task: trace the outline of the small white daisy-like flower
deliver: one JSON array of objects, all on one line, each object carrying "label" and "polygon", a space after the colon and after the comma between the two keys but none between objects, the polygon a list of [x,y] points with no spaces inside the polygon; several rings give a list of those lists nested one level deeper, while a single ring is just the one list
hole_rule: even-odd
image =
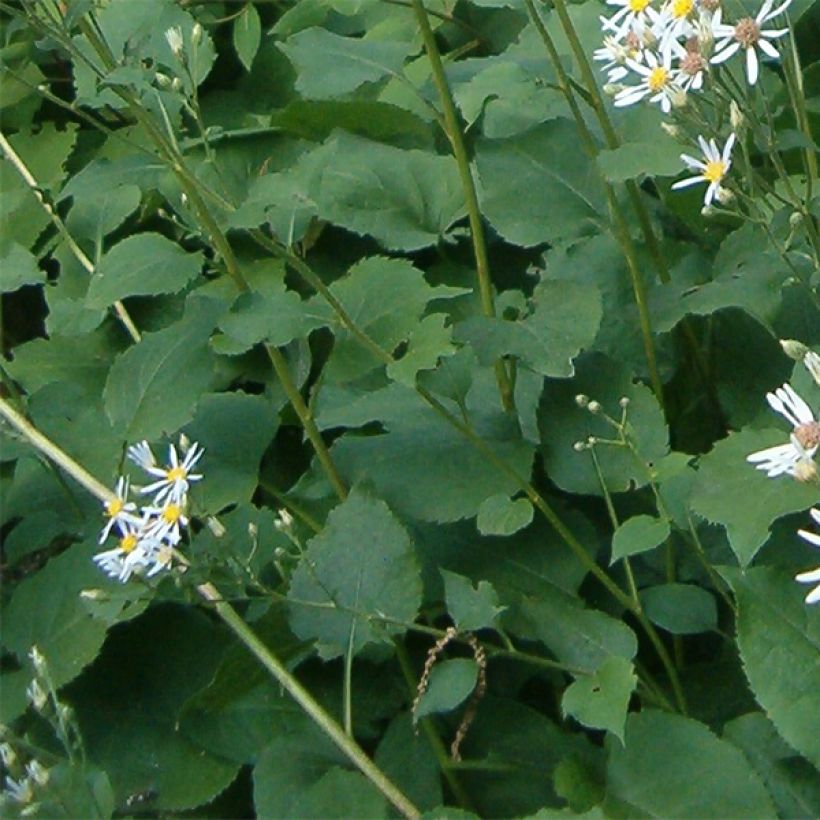
[{"label": "small white daisy-like flower", "polygon": [[189,521],[185,514],[186,499],[184,496],[178,501],[170,496],[162,506],[150,506],[144,508],[145,515],[150,517],[145,528],[145,534],[158,542],[167,541],[171,546],[176,546],[181,539],[181,528],[188,525]]},{"label": "small white daisy-like flower", "polygon": [[[600,69],[608,74],[608,82],[612,83],[617,82],[627,76],[629,72],[625,65],[627,58],[639,59],[641,51],[636,42],[632,48],[626,41],[622,42],[613,36],[605,36],[602,47],[593,52],[593,60],[605,63]],[[637,35],[630,33],[626,39],[638,40]]]},{"label": "small white daisy-like flower", "polygon": [[714,138],[707,143],[703,137],[699,135],[698,140],[704,159],[700,160],[685,154],[681,155],[683,162],[692,170],[700,171],[697,175],[677,182],[672,185],[672,189],[680,189],[703,182],[710,183],[704,195],[704,204],[709,207],[717,195],[723,180],[731,167],[731,153],[735,140],[735,136],[733,132],[727,140],[721,153]]},{"label": "small white daisy-like flower", "polygon": [[647,98],[649,102],[659,102],[664,113],[671,111],[673,97],[680,94],[681,89],[676,82],[676,71],[672,69],[671,64],[672,56],[669,50],[660,54],[660,59],[653,52],[646,52],[646,65],[627,59],[627,65],[643,78],[638,86],[629,86],[620,91],[614,98],[614,106],[619,107],[624,107],[635,103]]},{"label": "small white daisy-like flower", "polygon": [[26,766],[26,771],[30,780],[37,783],[39,786],[44,787],[48,783],[50,775],[48,770],[40,763],[36,759],[32,759]]},{"label": "small white daisy-like flower", "polygon": [[669,45],[677,61],[676,72],[676,81],[683,90],[687,92],[700,90],[703,85],[705,73],[708,69],[708,62],[700,50],[698,39],[693,37],[688,39],[683,46],[675,40]]},{"label": "small white daisy-like flower", "polygon": [[676,41],[681,38],[688,38],[695,32],[694,23],[697,17],[697,9],[695,0],[669,0],[662,8],[655,26],[662,49],[671,41]]},{"label": "small white daisy-like flower", "polygon": [[804,481],[812,479],[817,473],[814,456],[820,446],[820,426],[807,403],[797,394],[789,384],[785,384],[773,393],[768,393],[766,397],[772,409],[784,416],[793,426],[789,444],[775,446],[749,455],[747,461],[756,465],[756,469],[765,471],[768,477],[776,477],[785,473]]},{"label": "small white daisy-like flower", "polygon": [[157,465],[152,453],[146,442],[141,443],[129,449],[129,456],[147,472],[159,480],[141,488],[140,493],[145,494],[156,493],[153,504],[160,505],[167,498],[171,498],[178,503],[188,491],[192,482],[198,481],[202,478],[202,474],[192,474],[191,471],[204,453],[204,449],[195,442],[189,445],[181,462],[174,444],[169,444],[169,462],[166,468]]},{"label": "small white daisy-like flower", "polygon": [[655,24],[659,17],[658,11],[651,6],[652,0],[607,0],[607,4],[619,7],[610,19],[601,17],[602,29],[606,32],[613,32],[617,39],[623,39],[628,33],[633,32],[641,36],[647,28]]},{"label": "small white daisy-like flower", "polygon": [[817,384],[820,385],[820,354],[810,350],[804,355],[803,362]]},{"label": "small white daisy-like flower", "polygon": [[[799,583],[817,584],[808,594],[805,599],[808,604],[820,603],[820,567],[813,570],[798,574],[795,578]],[[820,547],[820,535],[806,530],[799,530],[798,534],[814,546]],[[820,509],[814,507],[810,512],[815,523],[820,526]]]},{"label": "small white daisy-like flower", "polygon": [[127,478],[121,476],[118,480],[115,492],[117,497],[105,503],[104,508],[104,513],[108,518],[99,539],[101,545],[106,539],[115,525],[122,535],[127,531],[128,525],[139,523],[139,519],[136,513],[136,504],[127,500],[129,489],[129,482]]},{"label": "small white daisy-like flower", "polygon": [[131,527],[120,539],[115,548],[95,554],[92,559],[111,577],[123,582],[127,581],[134,572],[150,563],[152,554],[159,546],[158,540],[147,536],[143,529]]},{"label": "small white daisy-like flower", "polygon": [[719,64],[729,59],[742,48],[746,50],[746,74],[749,85],[756,85],[759,73],[758,48],[767,56],[773,59],[779,59],[779,53],[769,41],[780,37],[788,32],[788,28],[763,30],[762,25],[783,13],[793,0],[787,0],[773,10],[774,0],[765,0],[756,17],[744,17],[732,25],[721,23],[721,9],[716,12],[713,23],[713,31],[716,42],[715,52],[711,59],[712,64]]},{"label": "small white daisy-like flower", "polygon": [[31,782],[28,777],[24,777],[18,780],[16,780],[7,775],[5,782],[5,794],[12,800],[21,804],[29,804],[34,798],[34,793]]}]

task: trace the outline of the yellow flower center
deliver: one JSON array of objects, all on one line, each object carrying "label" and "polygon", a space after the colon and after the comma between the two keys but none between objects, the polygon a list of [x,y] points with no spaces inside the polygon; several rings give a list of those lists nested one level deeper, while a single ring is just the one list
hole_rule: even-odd
[{"label": "yellow flower center", "polygon": [[167,471],[166,476],[167,479],[172,482],[184,480],[187,476],[187,471],[180,466],[177,466]]},{"label": "yellow flower center", "polygon": [[128,533],[120,539],[119,546],[120,550],[126,553],[126,554],[132,552],[138,543],[138,537],[132,533]]},{"label": "yellow flower center", "polygon": [[124,503],[120,498],[116,498],[106,503],[105,508],[105,512],[109,517],[113,518],[119,514],[124,508]]},{"label": "yellow flower center", "polygon": [[640,13],[644,11],[650,4],[651,0],[629,0],[629,7],[633,13]]},{"label": "yellow flower center", "polygon": [[724,176],[726,171],[726,167],[724,162],[720,160],[708,161],[702,175],[711,183],[719,182]]},{"label": "yellow flower center", "polygon": [[694,8],[694,0],[673,0],[672,7],[672,16],[678,19],[689,17]]},{"label": "yellow flower center", "polygon": [[181,506],[174,504],[169,504],[162,510],[162,517],[167,523],[172,524],[176,523],[180,519],[182,512]]},{"label": "yellow flower center", "polygon": [[650,90],[654,92],[660,91],[666,84],[668,76],[668,71],[659,65],[651,70],[647,78],[647,84]]}]

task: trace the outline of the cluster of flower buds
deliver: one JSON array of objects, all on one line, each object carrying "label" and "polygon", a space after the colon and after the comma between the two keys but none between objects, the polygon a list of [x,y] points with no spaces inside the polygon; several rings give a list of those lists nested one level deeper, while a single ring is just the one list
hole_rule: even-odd
[{"label": "cluster of flower buds", "polygon": [[150,503],[139,505],[129,498],[133,490],[128,477],[122,476],[118,479],[114,497],[104,505],[104,512],[107,519],[99,540],[100,545],[113,533],[118,537],[117,547],[95,554],[94,559],[109,576],[125,582],[134,574],[150,577],[171,566],[184,529],[188,524],[186,513],[190,485],[202,478],[201,474],[191,473],[205,451],[196,443],[191,443],[182,435],[179,441],[179,453],[175,445],[169,445],[167,465],[159,465],[150,446],[145,440],[128,448],[127,457],[144,470],[151,479],[150,483],[139,488],[139,496],[150,496]]},{"label": "cluster of flower buds", "polygon": [[[771,42],[788,33],[788,28],[765,28],[766,24],[786,11],[792,0],[787,0],[774,8],[774,0],[765,0],[754,17],[749,16],[730,22],[723,22],[720,0],[667,0],[656,8],[653,0],[607,0],[607,4],[618,8],[610,18],[600,17],[604,38],[602,47],[594,52],[593,59],[602,63],[607,76],[606,92],[613,94],[615,107],[629,106],[644,100],[659,104],[664,114],[687,105],[687,93],[701,91],[711,66],[722,63],[741,52],[745,57],[746,77],[750,86],[756,85],[759,74],[759,53],[776,60],[780,55]],[[736,133],[742,124],[739,107],[733,101],[730,122],[734,130],[720,150],[714,136],[708,141],[701,135],[698,140],[704,159],[681,155],[683,162],[698,174],[672,186],[678,189],[701,182],[709,182],[704,199],[705,208],[710,208],[714,199],[726,205],[734,199],[731,190],[720,186],[731,166],[730,156]]]},{"label": "cluster of flower buds", "polygon": [[[820,476],[815,458],[820,446],[820,423],[808,403],[787,383],[766,396],[769,405],[788,420],[793,427],[789,442],[750,454],[746,459],[769,477],[775,477],[785,474],[804,482],[820,482]],[[782,340],[781,345],[788,356],[803,363],[818,386],[820,386],[820,356],[801,343],[793,340]],[[807,603],[820,603],[820,567],[814,570],[798,574],[796,581],[818,585],[806,596]],[[798,534],[812,545],[820,547],[820,535],[804,530],[799,530]],[[816,524],[820,524],[820,509],[811,509],[811,515]]]}]

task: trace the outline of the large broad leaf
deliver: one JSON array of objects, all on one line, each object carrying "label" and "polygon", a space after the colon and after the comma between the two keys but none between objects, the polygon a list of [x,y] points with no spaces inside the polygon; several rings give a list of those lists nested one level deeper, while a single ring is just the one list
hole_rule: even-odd
[{"label": "large broad leaf", "polygon": [[352,92],[364,83],[376,81],[385,76],[397,74],[413,46],[412,42],[393,42],[340,36],[322,28],[309,28],[292,36],[279,46],[297,69],[296,89],[304,96],[310,98],[331,98]]},{"label": "large broad leaf", "polygon": [[642,487],[649,481],[649,474],[639,461],[653,463],[665,455],[668,449],[668,433],[660,407],[650,389],[633,381],[632,375],[625,369],[602,355],[582,356],[577,362],[577,374],[573,380],[546,382],[541,399],[539,418],[545,466],[550,477],[559,487],[570,492],[603,495],[601,481],[590,453],[586,451],[577,452],[573,447],[577,441],[586,441],[591,435],[607,439],[614,438],[613,428],[603,419],[578,406],[574,398],[580,393],[598,402],[609,416],[619,419],[621,414],[619,402],[623,396],[629,399],[627,420],[628,432],[636,447],[639,460],[623,446],[596,445],[596,454],[608,492],[624,491],[633,486]]},{"label": "large broad leaf", "polygon": [[680,635],[695,634],[717,629],[717,607],[714,597],[710,591],[693,584],[667,583],[642,589],[640,595],[641,603],[648,618],[656,624],[671,633]]},{"label": "large broad leaf", "polygon": [[679,715],[652,710],[630,715],[627,721],[625,747],[616,742],[608,742],[607,799],[626,803],[632,810],[628,813],[656,817],[694,818],[774,818],[776,813],[765,787],[742,753],[730,743],[719,739],[702,723]]},{"label": "large broad leaf", "polygon": [[[390,636],[404,632],[400,622],[414,621],[421,601],[421,580],[411,540],[406,531],[382,501],[354,491],[345,502],[332,511],[322,532],[311,540],[291,580],[288,596],[293,602],[291,608],[291,625],[295,634],[304,639],[317,639],[320,654],[326,658],[332,658],[349,651],[355,653],[370,643],[389,640]],[[398,623],[369,620],[374,615],[395,619]]]},{"label": "large broad leaf", "polygon": [[178,292],[200,272],[203,261],[202,253],[187,253],[180,246],[159,234],[149,232],[128,237],[115,245],[105,254],[96,268],[87,295],[87,306],[94,308],[105,307],[122,298],[134,295],[151,295]]},{"label": "large broad leaf", "polygon": [[[511,495],[520,490],[519,481],[501,471],[461,433],[434,413],[409,388],[401,387],[401,391],[378,391],[397,401],[393,407],[379,408],[365,400],[356,409],[364,411],[366,403],[371,405],[371,412],[361,412],[359,424],[382,419],[390,431],[380,436],[345,436],[334,445],[332,453],[340,470],[350,483],[367,480],[375,486],[379,494],[400,513],[424,521],[449,522],[476,515],[482,503],[491,496],[501,493]],[[497,385],[491,371],[474,384],[469,398],[472,424],[496,456],[503,459],[521,476],[529,476],[533,451],[529,445],[520,439],[509,418],[493,405],[499,401]],[[341,407],[336,418],[344,416]]]},{"label": "large broad leaf", "polygon": [[455,159],[416,150],[403,150],[339,132],[326,146],[326,161],[315,197],[320,217],[359,234],[372,236],[384,247],[391,250],[413,251],[434,245],[447,235],[449,228],[464,214],[464,199]]},{"label": "large broad leaf", "polygon": [[691,502],[692,509],[707,520],[725,526],[731,547],[741,566],[747,566],[768,538],[771,525],[778,517],[809,508],[817,499],[817,491],[809,484],[801,484],[786,476],[769,478],[745,460],[748,455],[776,444],[788,443],[788,432],[763,431],[747,429],[731,435],[717,443],[711,452],[703,457],[698,471]]},{"label": "large broad leaf", "polygon": [[118,357],[110,371],[104,393],[105,408],[111,422],[131,440],[141,438],[154,439],[165,433],[173,433],[190,419],[200,394],[211,386],[214,379],[214,358],[206,343],[213,329],[222,306],[216,301],[196,299],[191,301],[185,317],[164,330],[149,334]]},{"label": "large broad leaf", "polygon": [[349,762],[327,737],[303,718],[302,725],[291,734],[274,740],[261,755],[253,771],[255,812],[257,817],[286,820],[293,818],[313,818],[317,820],[342,820],[349,817],[374,818],[387,818],[389,814],[386,800],[361,773],[343,767]]},{"label": "large broad leaf", "polygon": [[123,805],[130,795],[148,790],[156,794],[157,808],[172,811],[195,807],[213,798],[234,779],[239,765],[214,756],[185,739],[176,725],[179,711],[187,699],[209,681],[226,646],[227,634],[204,614],[177,606],[157,607],[113,633],[97,661],[71,691],[71,701],[76,710],[88,755],[109,773],[119,805]]},{"label": "large broad leaf", "polygon": [[800,590],[789,574],[769,567],[755,567],[742,572],[726,568],[721,571],[732,586],[738,603],[737,639],[745,672],[755,696],[781,735],[816,766],[820,768],[820,734],[817,730],[820,711],[820,689],[817,684],[820,673],[820,611],[805,604]]},{"label": "large broad leaf", "polygon": [[543,280],[535,291],[533,312],[522,321],[505,321],[497,318],[475,317],[459,325],[456,338],[470,343],[482,363],[486,364],[503,355],[510,355],[520,359],[538,374],[556,377],[572,376],[574,372],[573,360],[583,348],[589,348],[596,337],[603,312],[600,292],[595,286],[564,280]]},{"label": "large broad leaf", "polygon": [[276,409],[266,396],[253,396],[240,392],[206,395],[199,402],[194,420],[186,429],[187,435],[205,448],[205,456],[199,465],[207,477],[195,490],[197,503],[207,512],[215,513],[229,504],[250,501],[259,481],[259,463],[265,450],[275,436],[278,425]]},{"label": "large broad leaf", "polygon": [[112,586],[91,560],[96,545],[83,542],[49,561],[43,569],[21,582],[15,589],[3,616],[3,644],[24,661],[32,645],[36,644],[47,660],[51,677],[55,686],[61,686],[74,678],[96,657],[102,646],[108,626],[106,622],[93,618],[78,595],[82,589]]},{"label": "large broad leaf", "polygon": [[634,633],[626,624],[601,611],[586,608],[581,600],[558,589],[553,589],[540,599],[522,597],[517,607],[515,616],[509,618],[509,626],[520,636],[541,641],[561,662],[577,669],[592,673],[599,669],[606,660],[615,657],[631,660],[637,652],[637,641]]},{"label": "large broad leaf", "polygon": [[[349,269],[346,275],[332,284],[330,289],[353,321],[388,353],[413,334],[417,335],[416,352],[407,364],[403,359],[393,366],[394,376],[406,379],[415,375],[415,364],[425,365],[419,333],[419,320],[430,300],[450,298],[466,293],[465,289],[442,286],[432,286],[427,283],[423,272],[406,260],[377,256],[363,259]],[[322,318],[334,327],[335,339],[333,352],[324,371],[325,378],[340,382],[352,380],[383,364],[382,360],[368,350],[347,330],[338,326],[338,319],[321,297],[315,297],[309,307],[311,314]],[[433,346],[433,353],[450,352],[449,341]]]},{"label": "large broad leaf", "polygon": [[[89,240],[94,248],[102,249],[103,239],[118,227],[139,205],[141,198],[141,190],[137,185],[129,183],[109,186],[102,190],[95,190],[91,196],[88,192],[81,196],[74,194],[74,201],[67,220],[67,225],[72,236]],[[63,192],[63,197],[67,196],[66,191],[73,182],[82,176],[82,172],[74,177]],[[91,177],[98,165],[94,162]],[[147,234],[151,236],[161,236],[158,234]],[[174,271],[168,271],[170,276]],[[75,190],[81,186],[77,185]]]},{"label": "large broad leaf", "polygon": [[479,171],[482,211],[501,235],[514,244],[531,246],[591,233],[604,220],[605,206],[600,179],[594,164],[580,148],[575,125],[568,120],[558,119],[543,124],[523,134],[502,140],[479,140],[476,149],[476,160]]}]

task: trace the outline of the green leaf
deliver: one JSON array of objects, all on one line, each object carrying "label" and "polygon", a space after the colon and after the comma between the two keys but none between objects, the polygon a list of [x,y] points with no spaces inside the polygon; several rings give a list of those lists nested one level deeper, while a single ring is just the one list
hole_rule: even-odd
[{"label": "green leaf", "polygon": [[32,645],[36,644],[46,659],[54,686],[59,687],[76,677],[99,653],[108,627],[106,623],[91,616],[78,595],[82,589],[111,586],[92,560],[96,544],[82,543],[51,559],[44,568],[20,582],[14,590],[3,616],[3,643],[24,662]]},{"label": "green leaf", "polygon": [[205,614],[192,608],[167,605],[151,608],[138,619],[113,630],[100,657],[72,690],[72,705],[76,711],[87,753],[110,777],[118,804],[123,806],[130,795],[150,789],[156,793],[157,808],[168,813],[195,807],[212,799],[234,780],[239,765],[216,757],[186,740],[177,728],[178,713],[186,700],[210,680],[226,647],[227,633]]},{"label": "green leaf", "polygon": [[731,744],[714,736],[706,725],[682,716],[653,710],[646,710],[630,715],[627,722],[625,744],[608,743],[609,759],[607,769],[608,800],[616,799],[627,804],[631,812],[654,817],[696,818],[757,817],[774,818],[776,814],[770,798],[763,784],[740,751]]},{"label": "green leaf", "polygon": [[598,610],[586,608],[581,600],[553,587],[540,599],[523,597],[518,605],[516,618],[510,625],[520,636],[541,641],[561,662],[578,669],[593,673],[611,656],[631,660],[637,652],[637,641],[634,633],[626,624]]},{"label": "green leaf", "polygon": [[738,605],[737,640],[746,675],[754,695],[783,738],[816,766],[820,768],[820,736],[816,730],[817,716],[820,712],[820,690],[816,684],[820,667],[820,611],[804,604],[801,592],[789,574],[769,567],[757,567],[742,571],[722,567],[721,573],[732,586]]},{"label": "green leaf", "polygon": [[672,634],[681,635],[695,634],[717,629],[717,607],[714,597],[708,590],[692,584],[668,583],[643,589],[640,593],[640,599],[646,615],[651,621]]},{"label": "green leaf", "polygon": [[246,350],[263,340],[277,347],[285,346],[297,338],[306,338],[311,331],[325,324],[324,320],[313,315],[307,303],[303,302],[297,293],[285,289],[283,284],[278,290],[271,289],[264,294],[257,291],[246,292],[239,295],[231,307],[219,321],[219,327],[236,345],[238,349]]},{"label": "green leaf", "polygon": [[24,285],[44,284],[46,280],[46,273],[39,268],[36,258],[24,247],[13,241],[4,240],[0,246],[0,293],[14,292]]},{"label": "green leaf", "polygon": [[712,451],[702,458],[695,482],[691,503],[692,510],[710,522],[725,526],[731,547],[741,566],[747,567],[767,539],[772,523],[778,518],[789,513],[805,510],[818,500],[816,490],[809,484],[797,482],[787,476],[771,479],[745,460],[748,455],[776,444],[788,443],[788,433],[746,429],[717,442]]},{"label": "green leaf", "polygon": [[444,580],[447,609],[459,630],[463,632],[473,631],[494,626],[498,615],[503,611],[504,607],[500,607],[498,596],[492,584],[486,581],[480,581],[475,588],[470,579],[455,573],[440,568],[439,572]]},{"label": "green leaf", "polygon": [[723,737],[741,749],[765,784],[775,803],[780,817],[814,817],[820,815],[820,771],[803,758],[796,756],[795,752],[777,733],[772,723],[761,712],[752,712],[728,722],[723,729]]},{"label": "green leaf", "polygon": [[393,42],[340,36],[322,28],[308,28],[290,37],[279,46],[297,70],[296,90],[302,95],[309,98],[332,98],[354,91],[366,82],[374,82],[388,75],[398,74],[407,56],[413,47],[412,42]]},{"label": "green leaf", "polygon": [[216,301],[196,299],[189,303],[189,309],[184,318],[166,329],[144,335],[142,340],[117,357],[110,371],[103,394],[106,412],[115,427],[122,430],[128,440],[157,439],[164,433],[173,433],[190,420],[200,394],[210,388],[214,379],[214,359],[206,344],[222,306]]},{"label": "green leaf", "polygon": [[539,374],[555,377],[573,376],[574,372],[573,360],[583,348],[590,347],[596,336],[603,312],[600,292],[595,286],[564,280],[542,280],[534,295],[535,307],[532,313],[521,322],[485,317],[475,317],[459,325],[456,335],[459,340],[470,342],[482,363],[487,364],[502,355],[511,355],[519,358]]},{"label": "green leaf", "polygon": [[200,399],[193,421],[185,428],[190,439],[200,443],[205,449],[205,456],[200,465],[207,478],[193,488],[197,504],[206,513],[215,514],[228,505],[250,501],[258,485],[261,457],[277,432],[278,422],[275,408],[268,397],[249,395],[239,392],[205,395]]},{"label": "green leaf", "polygon": [[514,500],[504,495],[494,495],[484,500],[478,510],[477,525],[479,532],[483,535],[511,535],[530,524],[533,518],[534,510],[528,499],[522,498]]},{"label": "green leaf", "polygon": [[387,373],[390,378],[411,387],[415,385],[417,372],[435,368],[440,358],[453,355],[457,349],[451,342],[452,328],[446,325],[447,317],[443,314],[433,314],[421,320],[410,335],[407,350],[398,361],[388,364]]},{"label": "green leaf", "polygon": [[527,247],[579,236],[592,232],[604,218],[605,208],[602,188],[592,162],[579,147],[576,126],[568,120],[558,119],[540,125],[523,134],[502,140],[479,139],[476,148],[476,161],[479,173],[482,211],[498,232],[509,242]]},{"label": "green leaf", "polygon": [[637,684],[637,677],[632,663],[622,657],[612,656],[604,661],[600,667],[591,675],[577,678],[565,691],[562,700],[562,708],[564,715],[573,717],[585,726],[595,729],[606,729],[624,742],[624,732],[630,698]]},{"label": "green leaf", "polygon": [[375,763],[396,786],[421,810],[429,809],[441,803],[443,798],[439,763],[424,732],[415,732],[409,713],[400,713],[391,721],[376,751]]},{"label": "green leaf", "polygon": [[610,150],[605,149],[599,152],[596,159],[600,171],[607,180],[615,183],[647,176],[676,176],[681,170],[680,147],[677,142],[659,131],[652,141],[630,142]]},{"label": "green leaf", "polygon": [[307,722],[305,717],[303,726],[289,735],[273,741],[261,755],[253,771],[255,813],[257,817],[286,820],[296,817],[317,820],[343,820],[350,817],[375,818],[387,818],[389,814],[385,799],[362,774],[341,767],[348,762],[326,736]]},{"label": "green leaf", "polygon": [[187,253],[180,246],[157,233],[143,233],[131,236],[114,245],[101,259],[91,280],[86,302],[90,308],[105,307],[122,298],[134,295],[152,295],[178,292],[200,272],[203,262],[202,253]]},{"label": "green leaf", "polygon": [[99,769],[67,762],[61,762],[48,769],[48,781],[45,787],[35,789],[37,811],[35,816],[73,820],[80,817],[111,818],[114,811],[114,797],[110,782],[105,772]]},{"label": "green leaf", "polygon": [[234,22],[232,30],[233,44],[238,57],[246,70],[250,71],[261,41],[261,21],[253,3],[248,3]]},{"label": "green leaf", "polygon": [[474,660],[465,658],[439,661],[431,672],[427,689],[422,696],[416,709],[414,719],[418,720],[428,715],[451,711],[465,701],[474,690],[478,675],[478,666]]},{"label": "green leaf", "polygon": [[[450,522],[476,515],[481,504],[488,497],[501,493],[512,495],[520,490],[520,485],[514,478],[502,473],[460,433],[421,402],[414,392],[400,385],[395,386],[403,391],[391,394],[396,401],[397,415],[382,412],[383,408],[360,405],[360,421],[383,419],[389,431],[381,435],[354,436],[346,435],[336,442],[330,451],[347,482],[370,481],[381,496],[400,514],[425,521]],[[510,418],[498,406],[498,388],[491,370],[477,374],[468,406],[474,428],[498,458],[504,459],[519,475],[529,475],[533,449],[519,438]]]},{"label": "green leaf", "polygon": [[[539,423],[545,467],[552,481],[565,491],[601,496],[603,492],[594,463],[588,451],[576,452],[574,446],[575,442],[587,440],[590,435],[608,439],[613,436],[613,430],[605,420],[578,406],[574,398],[579,394],[584,394],[600,403],[604,411],[614,418],[620,418],[619,400],[628,397],[628,431],[641,460],[652,464],[668,452],[668,433],[662,412],[652,392],[645,385],[635,382],[632,375],[626,368],[599,354],[582,356],[577,362],[577,373],[575,379],[560,381],[549,380],[545,383],[539,410]],[[595,451],[608,492],[619,492],[646,485],[649,478],[647,471],[625,447],[598,445]]]},{"label": "green leaf", "polygon": [[[424,273],[406,260],[377,256],[363,259],[349,269],[346,275],[332,284],[330,289],[352,320],[386,351],[391,352],[418,330],[421,317],[428,303],[434,299],[452,298],[465,293],[465,289],[442,286],[431,287],[425,279]],[[383,360],[369,351],[347,330],[338,326],[338,320],[321,297],[315,297],[310,304],[310,313],[323,318],[335,328],[334,349],[324,371],[325,378],[341,382],[355,379],[383,364]],[[415,355],[407,365],[393,364],[394,371],[405,377],[418,359]],[[440,319],[425,327],[439,328]]]},{"label": "green leaf", "polygon": [[[75,194],[73,203],[67,219],[66,224],[72,236],[84,238],[92,242],[95,248],[102,248],[103,239],[118,227],[139,206],[141,199],[141,189],[135,184],[120,184],[96,190],[90,196],[88,191],[83,195]],[[81,175],[72,178],[67,188]],[[144,234],[148,236],[160,236],[157,234]],[[66,195],[66,189],[63,190],[63,199]]]},{"label": "green leaf", "polygon": [[649,551],[666,541],[670,534],[670,527],[667,520],[648,515],[642,514],[630,518],[617,527],[613,535],[611,564],[620,559],[629,556]]},{"label": "green leaf", "polygon": [[[421,581],[411,540],[406,531],[382,501],[354,492],[328,515],[327,524],[320,534],[311,539],[291,580],[288,596],[291,600],[291,624],[294,634],[303,639],[316,639],[321,657],[328,659],[348,652],[348,640],[354,654],[370,643],[388,641],[390,636],[404,633],[401,623],[414,621],[421,601]],[[322,608],[300,605],[300,600],[326,605]],[[399,623],[369,619],[373,615],[385,616]]]},{"label": "green leaf", "polygon": [[449,229],[464,213],[463,193],[456,164],[453,158],[416,150],[403,150],[343,133],[337,133],[325,147],[327,164],[323,167],[318,190],[315,194],[319,215],[324,219],[359,234],[372,236],[386,249],[399,251],[415,251],[434,245],[447,236]]}]

